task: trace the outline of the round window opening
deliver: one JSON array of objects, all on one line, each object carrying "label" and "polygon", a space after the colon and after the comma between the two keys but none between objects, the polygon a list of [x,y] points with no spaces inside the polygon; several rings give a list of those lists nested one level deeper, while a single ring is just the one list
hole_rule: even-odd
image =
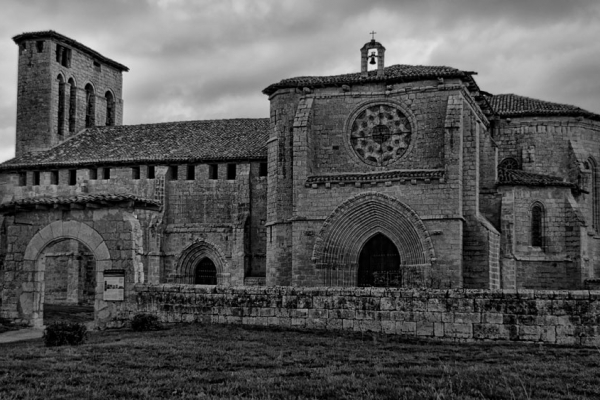
[{"label": "round window opening", "polygon": [[355,118],[351,125],[350,140],[352,149],[361,160],[370,165],[377,166],[385,166],[399,159],[405,154],[409,147],[411,139],[411,125],[407,118],[400,109],[387,105],[374,105],[360,112]]}]

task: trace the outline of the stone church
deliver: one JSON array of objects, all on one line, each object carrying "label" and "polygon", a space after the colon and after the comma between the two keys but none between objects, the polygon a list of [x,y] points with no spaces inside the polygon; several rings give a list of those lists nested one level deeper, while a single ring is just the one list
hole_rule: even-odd
[{"label": "stone church", "polygon": [[361,286],[506,289],[580,289],[596,285],[600,276],[600,206],[599,201],[600,116],[574,106],[547,102],[512,94],[493,95],[480,90],[473,73],[443,66],[385,65],[385,47],[373,39],[360,48],[360,72],[334,76],[308,76],[285,79],[262,90],[271,105],[269,118],[190,121],[123,126],[122,77],[129,68],[74,40],[53,31],[22,33],[13,38],[18,48],[16,157],[0,165],[0,317],[36,325],[43,324],[43,304],[94,304],[97,321],[109,318],[117,303],[138,283],[165,284],[300,286]]}]

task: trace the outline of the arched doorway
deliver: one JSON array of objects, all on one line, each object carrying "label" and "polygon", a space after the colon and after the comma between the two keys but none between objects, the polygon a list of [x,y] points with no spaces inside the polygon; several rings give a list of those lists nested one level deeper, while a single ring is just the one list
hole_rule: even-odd
[{"label": "arched doorway", "polygon": [[392,286],[396,287],[401,286],[400,256],[397,248],[393,242],[385,235],[379,233],[375,235],[364,244],[359,257],[358,280],[358,286],[374,286],[385,287]]},{"label": "arched doorway", "polygon": [[210,258],[204,258],[199,261],[195,268],[194,279],[194,284],[207,285],[217,285],[217,273],[215,265]]},{"label": "arched doorway", "polygon": [[85,245],[76,239],[64,238],[51,243],[42,250],[38,259],[38,270],[44,271],[43,316],[45,325],[54,322],[88,322],[94,320],[94,303],[96,295],[97,278],[96,261],[92,251]]}]

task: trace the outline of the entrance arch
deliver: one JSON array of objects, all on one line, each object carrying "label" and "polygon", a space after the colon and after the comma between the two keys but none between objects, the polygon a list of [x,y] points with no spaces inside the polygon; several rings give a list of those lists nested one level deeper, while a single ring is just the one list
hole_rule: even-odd
[{"label": "entrance arch", "polygon": [[377,233],[366,242],[361,250],[359,258],[358,273],[357,282],[358,286],[382,286],[384,287],[401,285],[400,256],[398,250],[392,241],[387,237],[381,233]]},{"label": "entrance arch", "polygon": [[426,284],[435,258],[434,248],[428,232],[423,222],[412,208],[391,196],[375,192],[367,192],[348,199],[332,212],[325,221],[315,241],[312,258],[314,263],[317,281],[324,286],[355,286],[358,282],[358,270],[361,251],[369,240],[379,234],[383,235],[392,242],[399,254],[402,273],[408,272],[410,276],[410,285],[420,286]]},{"label": "entrance arch", "polygon": [[210,258],[206,257],[199,261],[195,267],[194,276],[194,284],[207,285],[217,285],[217,273],[215,265]]},{"label": "entrance arch", "polygon": [[[223,256],[223,252],[215,245],[206,241],[199,241],[192,244],[182,251],[177,262],[175,281],[177,283],[195,284],[196,280],[197,267],[204,261],[203,267],[207,267],[206,271],[208,271],[208,261],[214,266],[215,272],[214,284],[224,284],[225,275],[224,271],[228,270],[227,264]],[[206,272],[202,273],[205,274],[211,275]]]},{"label": "entrance arch", "polygon": [[[101,299],[102,293],[102,280],[104,270],[110,268],[111,262],[110,253],[106,244],[100,234],[88,225],[77,221],[54,221],[36,233],[29,242],[24,253],[23,265],[24,271],[32,273],[33,282],[23,282],[21,294],[18,301],[23,318],[28,319],[36,326],[43,326],[43,307],[45,287],[45,264],[39,260],[42,253],[48,246],[66,239],[73,239],[83,244],[89,249],[96,261],[96,270],[95,277],[96,285],[95,296],[96,300]],[[93,314],[97,314],[97,306]]]}]

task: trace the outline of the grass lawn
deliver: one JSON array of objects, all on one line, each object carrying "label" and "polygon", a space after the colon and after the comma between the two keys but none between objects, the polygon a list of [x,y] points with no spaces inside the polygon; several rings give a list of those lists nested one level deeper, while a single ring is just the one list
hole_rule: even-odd
[{"label": "grass lawn", "polygon": [[248,399],[252,398],[293,399],[567,399],[600,399],[600,352],[595,349],[508,344],[458,344],[443,342],[409,340],[397,337],[336,332],[314,332],[267,328],[223,325],[179,325],[163,331],[138,333],[126,330],[93,332],[86,344],[76,347],[45,348],[42,340],[0,344],[0,399],[108,399],[116,398],[139,399],[164,398],[191,399]]}]

